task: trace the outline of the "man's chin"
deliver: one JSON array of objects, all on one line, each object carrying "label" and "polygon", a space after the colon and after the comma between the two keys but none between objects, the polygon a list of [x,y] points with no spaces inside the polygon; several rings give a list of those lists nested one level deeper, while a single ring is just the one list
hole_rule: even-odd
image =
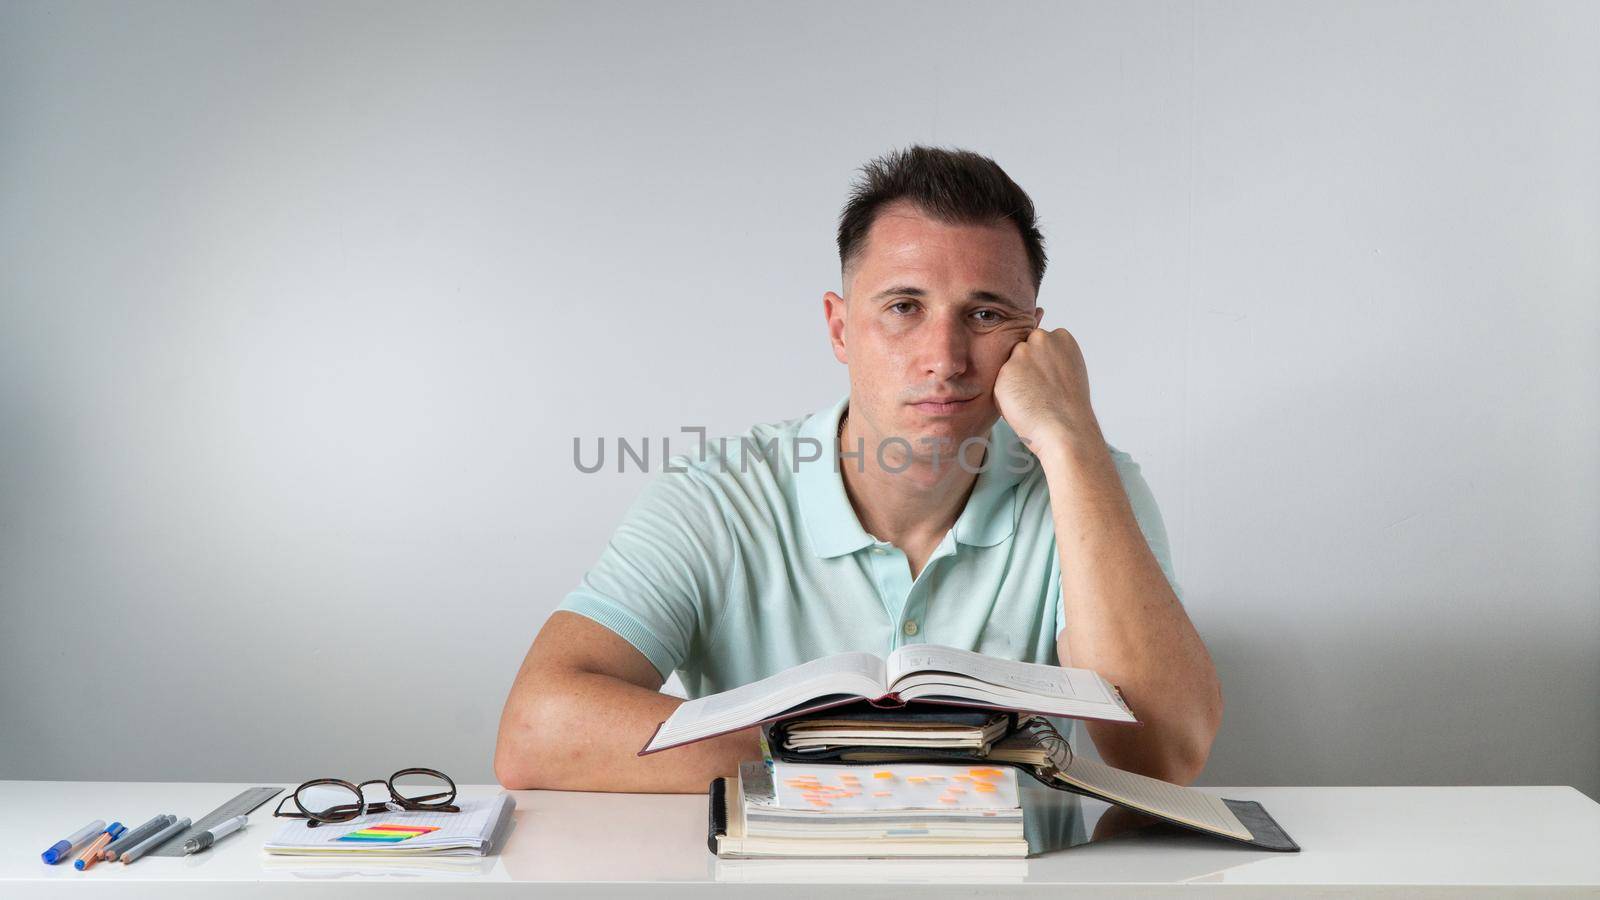
[{"label": "man's chin", "polygon": [[932,416],[920,415],[913,410],[907,417],[904,433],[910,435],[916,452],[920,455],[931,452],[934,446],[938,445],[941,457],[952,456],[961,443],[972,437],[988,440],[995,417],[984,417],[980,411],[959,416]]}]

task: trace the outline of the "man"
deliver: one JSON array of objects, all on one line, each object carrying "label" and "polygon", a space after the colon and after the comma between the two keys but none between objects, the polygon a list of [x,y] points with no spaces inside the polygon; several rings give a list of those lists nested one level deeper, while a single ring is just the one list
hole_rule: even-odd
[{"label": "man", "polygon": [[1222,699],[1212,661],[1175,594],[1162,519],[1135,462],[1105,442],[1093,412],[1082,353],[1066,329],[1043,330],[1037,299],[1046,259],[1031,200],[993,161],[973,153],[918,146],[869,163],[840,219],[842,296],[828,291],[822,301],[834,355],[849,368],[849,395],[814,416],[754,427],[738,441],[678,460],[649,483],[595,565],[542,628],[522,665],[503,713],[495,760],[496,775],[507,788],[695,792],[760,753],[754,728],[640,758],[635,753],[680,701],[658,690],[675,669],[692,697],[726,690],[820,656],[856,649],[885,654],[909,642],[939,643],[1037,663],[1090,667],[1120,686],[1144,727],[1089,722],[1087,730],[1108,764],[1185,784],[1202,770],[1221,719]]}]

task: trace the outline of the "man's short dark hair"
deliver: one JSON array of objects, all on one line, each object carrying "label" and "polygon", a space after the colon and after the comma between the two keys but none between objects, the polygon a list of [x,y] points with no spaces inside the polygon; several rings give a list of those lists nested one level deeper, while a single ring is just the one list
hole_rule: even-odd
[{"label": "man's short dark hair", "polygon": [[847,289],[849,274],[865,246],[870,229],[881,207],[896,201],[911,201],[923,214],[949,224],[984,225],[1007,219],[1016,225],[1029,260],[1036,294],[1041,285],[1047,259],[1032,200],[992,159],[970,151],[915,145],[891,152],[862,166],[863,177],[853,185],[850,197],[839,219],[838,242],[842,275]]}]

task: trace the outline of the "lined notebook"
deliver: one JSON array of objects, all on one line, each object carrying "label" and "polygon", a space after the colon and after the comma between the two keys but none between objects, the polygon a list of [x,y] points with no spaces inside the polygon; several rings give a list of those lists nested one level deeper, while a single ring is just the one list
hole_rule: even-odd
[{"label": "lined notebook", "polygon": [[[516,803],[508,792],[497,796],[478,798],[459,798],[454,802],[462,809],[458,813],[409,811],[372,813],[347,822],[308,828],[302,820],[290,820],[262,849],[274,855],[338,857],[471,856],[482,856],[488,853],[495,834],[514,808]],[[423,833],[411,832],[411,836],[378,840],[370,839],[375,830],[398,835],[417,827],[435,829]],[[349,839],[365,835],[367,839]]]},{"label": "lined notebook", "polygon": [[1083,756],[1075,756],[1065,771],[1058,771],[1055,777],[1088,793],[1129,808],[1170,819],[1181,824],[1248,842],[1255,837],[1223,800],[1210,794],[1111,767]]}]

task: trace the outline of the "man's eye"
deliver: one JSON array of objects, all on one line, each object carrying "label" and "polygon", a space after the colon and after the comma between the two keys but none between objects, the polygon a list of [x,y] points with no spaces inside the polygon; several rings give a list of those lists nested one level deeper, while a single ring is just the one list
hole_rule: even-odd
[{"label": "man's eye", "polygon": [[980,318],[980,322],[987,324],[991,324],[1001,321],[1002,317],[999,313],[994,310],[986,309],[975,311],[974,316],[988,316],[985,318]]},{"label": "man's eye", "polygon": [[[890,307],[891,311],[903,314],[909,311],[915,307],[915,304],[909,301],[899,301]],[[908,308],[903,311],[899,308],[906,307]]]}]

